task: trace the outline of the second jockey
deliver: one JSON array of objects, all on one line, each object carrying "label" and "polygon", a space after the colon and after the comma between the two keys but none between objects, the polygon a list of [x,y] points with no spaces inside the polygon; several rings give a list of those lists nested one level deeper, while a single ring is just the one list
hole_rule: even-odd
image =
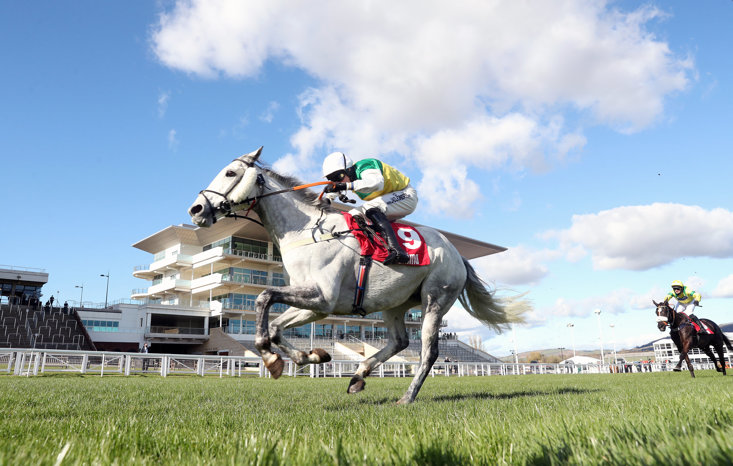
[{"label": "second jockey", "polygon": [[699,293],[693,290],[689,290],[680,280],[674,280],[671,285],[672,291],[667,294],[664,301],[667,302],[673,298],[677,301],[673,310],[684,312],[694,324],[698,326],[700,332],[705,332],[705,328],[701,323],[697,316],[694,315],[695,307],[700,305],[701,296]]},{"label": "second jockey", "polygon": [[336,184],[325,187],[325,192],[332,193],[353,190],[364,202],[360,210],[372,223],[385,239],[389,253],[383,264],[388,265],[394,263],[403,264],[409,262],[409,256],[400,246],[389,221],[401,219],[413,212],[417,206],[418,199],[416,190],[410,184],[410,179],[398,170],[374,158],[364,159],[354,162],[342,152],[335,152],[328,155],[323,162],[323,177]]}]

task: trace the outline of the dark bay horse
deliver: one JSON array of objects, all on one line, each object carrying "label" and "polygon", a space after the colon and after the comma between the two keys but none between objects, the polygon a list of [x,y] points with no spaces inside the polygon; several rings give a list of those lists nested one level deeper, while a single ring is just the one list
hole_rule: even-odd
[{"label": "dark bay horse", "polygon": [[[733,351],[733,346],[721,329],[716,323],[708,319],[699,319],[712,330],[714,334],[702,333],[698,335],[687,314],[675,311],[667,302],[653,302],[656,308],[658,327],[660,331],[665,331],[669,325],[671,338],[680,353],[680,358],[673,371],[680,371],[683,359],[686,363],[692,377],[696,377],[688,353],[692,348],[698,348],[706,354],[715,364],[717,371],[726,375],[725,360],[723,353],[723,345],[727,346],[729,351]],[[715,349],[718,355],[718,360],[711,350],[711,346]]]}]

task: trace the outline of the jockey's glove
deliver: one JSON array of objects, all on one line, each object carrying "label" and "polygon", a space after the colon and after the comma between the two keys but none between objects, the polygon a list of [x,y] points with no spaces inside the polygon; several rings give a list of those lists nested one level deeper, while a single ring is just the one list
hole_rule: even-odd
[{"label": "jockey's glove", "polygon": [[695,300],[691,303],[695,306],[699,306],[700,304],[698,300]]},{"label": "jockey's glove", "polygon": [[331,185],[327,185],[324,189],[324,192],[328,193],[346,191],[348,188],[347,183],[343,182],[338,182]]}]

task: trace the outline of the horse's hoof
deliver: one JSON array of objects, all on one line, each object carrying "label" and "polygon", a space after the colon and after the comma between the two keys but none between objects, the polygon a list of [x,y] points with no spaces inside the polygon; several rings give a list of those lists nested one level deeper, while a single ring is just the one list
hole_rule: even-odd
[{"label": "horse's hoof", "polygon": [[316,356],[318,361],[313,361],[318,364],[330,362],[332,358],[331,357],[329,353],[324,350],[320,348],[314,348],[310,353],[311,356]]},{"label": "horse's hoof", "polygon": [[275,354],[275,358],[270,360],[270,362],[265,362],[265,366],[269,371],[273,379],[278,379],[282,374],[284,367],[284,362],[279,354]]},{"label": "horse's hoof", "polygon": [[365,382],[363,378],[359,376],[354,376],[351,380],[347,392],[349,394],[354,394],[363,391],[365,387]]},{"label": "horse's hoof", "polygon": [[412,400],[408,399],[410,398],[406,396],[403,396],[403,397],[395,403],[398,405],[404,405],[412,403]]},{"label": "horse's hoof", "polygon": [[679,368],[673,368],[672,370],[675,372],[681,372],[681,369]]}]

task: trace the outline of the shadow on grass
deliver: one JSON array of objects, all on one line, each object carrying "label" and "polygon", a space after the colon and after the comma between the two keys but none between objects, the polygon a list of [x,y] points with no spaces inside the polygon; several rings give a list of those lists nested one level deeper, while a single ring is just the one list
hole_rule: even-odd
[{"label": "shadow on grass", "polygon": [[528,397],[546,396],[555,394],[564,395],[570,394],[571,395],[592,393],[600,391],[600,389],[588,389],[566,388],[562,388],[554,391],[543,391],[537,390],[521,391],[506,393],[492,393],[480,392],[446,395],[440,395],[425,401],[434,401],[438,402],[451,401],[474,400],[501,400]]},{"label": "shadow on grass", "polygon": [[[500,393],[478,392],[435,396],[431,398],[425,397],[419,397],[415,402],[424,403],[434,403],[451,402],[469,400],[507,400],[526,397],[535,397],[555,395],[579,395],[592,393],[602,391],[599,389],[592,389],[562,388],[561,389],[552,391],[542,391],[538,390],[520,391],[505,393]],[[375,398],[371,397],[367,399],[362,398],[358,399],[353,402],[353,407],[368,405],[375,406],[379,406],[387,404],[395,404],[399,398],[389,397],[385,397]],[[341,411],[350,407],[338,404],[338,406],[325,407],[328,410]]]}]

